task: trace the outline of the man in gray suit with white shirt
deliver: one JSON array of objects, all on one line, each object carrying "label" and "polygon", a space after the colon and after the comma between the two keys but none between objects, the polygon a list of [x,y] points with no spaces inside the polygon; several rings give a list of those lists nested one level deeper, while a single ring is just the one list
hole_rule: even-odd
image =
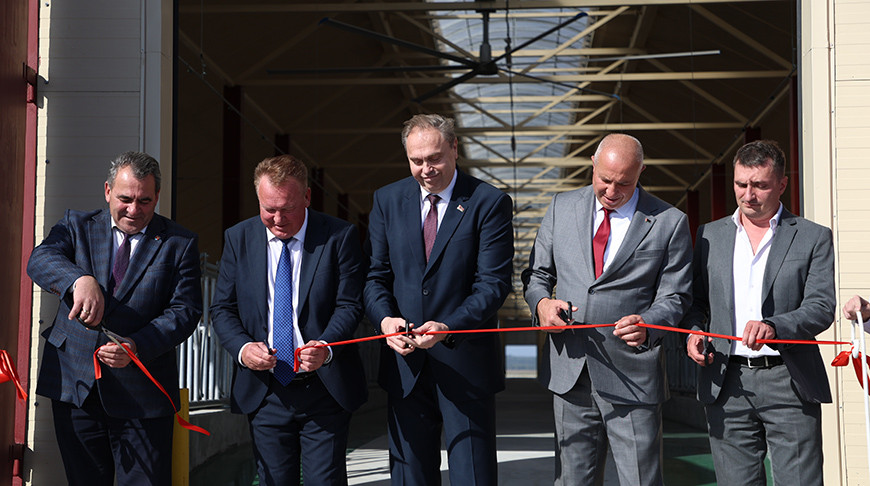
[{"label": "man in gray suit with white shirt", "polygon": [[764,457],[768,453],[775,484],[822,485],[821,404],[832,400],[824,364],[816,344],[761,345],[760,339],[810,340],[833,324],[835,308],[832,231],[786,211],[779,200],[787,185],[784,153],[774,141],[755,141],[740,147],[734,159],[734,189],[738,207],[734,214],[700,227],[696,239],[694,263],[694,302],[682,326],[693,329],[742,337],[741,342],[691,335],[687,343],[688,356],[699,364],[698,398],[705,406],[717,481],[720,485],[763,485],[766,481]]},{"label": "man in gray suit with white shirt", "polygon": [[542,221],[530,259],[530,267],[523,272],[525,298],[532,311],[533,322],[543,327],[564,325],[561,315],[571,309],[576,324],[617,324],[613,327],[551,332],[544,353],[542,379],[553,393],[556,434],[556,485],[601,484],[608,443],[613,453],[621,485],[662,485],[662,438],[661,405],[668,397],[664,359],[659,345],[665,331],[643,328],[638,323],[677,326],[691,303],[691,240],[686,214],[644,191],[637,183],[643,168],[643,148],[638,140],[626,134],[609,134],[601,142],[593,158],[592,186],[556,195]]}]

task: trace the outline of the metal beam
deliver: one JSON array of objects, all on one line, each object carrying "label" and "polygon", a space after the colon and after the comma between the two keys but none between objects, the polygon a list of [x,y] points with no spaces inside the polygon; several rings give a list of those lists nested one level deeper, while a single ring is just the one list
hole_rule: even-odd
[{"label": "metal beam", "polygon": [[[641,130],[683,130],[740,129],[744,125],[736,122],[673,122],[671,123],[624,123],[590,124],[579,126],[568,125],[540,126],[531,127],[518,131],[510,127],[474,127],[456,128],[456,134],[461,135],[494,136],[507,136],[514,133],[518,136],[544,136],[560,132],[585,135],[596,135],[601,132]],[[357,127],[347,128],[316,129],[300,127],[293,129],[293,134],[300,135],[354,135],[358,134],[377,135],[395,135],[396,129],[376,127],[361,128]]]}]

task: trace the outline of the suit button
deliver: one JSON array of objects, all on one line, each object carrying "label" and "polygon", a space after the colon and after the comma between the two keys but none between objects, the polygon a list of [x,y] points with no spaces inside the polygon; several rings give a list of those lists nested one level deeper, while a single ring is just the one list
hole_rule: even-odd
[{"label": "suit button", "polygon": [[431,292],[427,289],[423,289],[423,291],[422,292],[424,296],[428,296],[430,293]]},{"label": "suit button", "polygon": [[590,294],[590,295],[595,293],[595,289],[590,288],[589,290],[588,288],[588,294]]}]

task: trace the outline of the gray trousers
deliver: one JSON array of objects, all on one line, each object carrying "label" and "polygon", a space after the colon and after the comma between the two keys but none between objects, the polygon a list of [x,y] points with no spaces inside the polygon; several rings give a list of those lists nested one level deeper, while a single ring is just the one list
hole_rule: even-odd
[{"label": "gray trousers", "polygon": [[562,395],[554,394],[554,413],[556,433],[556,457],[555,486],[568,486],[602,484],[608,444],[611,448],[616,465],[620,484],[628,486],[663,485],[661,461],[662,455],[662,432],[661,405],[623,405],[611,403],[601,398],[592,385],[588,372],[585,368],[573,389]]},{"label": "gray trousers", "polygon": [[766,485],[765,454],[769,454],[774,484],[791,486],[822,485],[821,404],[804,402],[797,394],[786,366],[780,365],[769,368],[751,368],[729,363],[723,387],[716,402],[705,407],[717,481],[718,485]]}]

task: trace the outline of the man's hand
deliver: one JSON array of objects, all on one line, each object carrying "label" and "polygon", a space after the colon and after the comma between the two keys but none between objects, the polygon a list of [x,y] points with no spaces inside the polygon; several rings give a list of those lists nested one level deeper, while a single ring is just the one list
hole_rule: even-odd
[{"label": "man's hand", "polygon": [[[572,314],[579,309],[575,306],[570,306],[567,302],[556,299],[543,298],[538,302],[536,311],[539,325],[544,328],[555,326],[562,326],[568,324],[560,316],[560,312],[564,311],[566,312],[570,309]],[[544,329],[545,331],[553,333],[560,333],[564,331],[563,329],[551,329],[553,330]]]},{"label": "man's hand", "polygon": [[774,328],[763,322],[751,320],[747,322],[745,328],[742,338],[742,343],[747,347],[755,351],[759,350],[765,345],[756,341],[763,339],[774,339],[776,335]]},{"label": "man's hand", "polygon": [[613,334],[624,341],[628,345],[634,347],[644,344],[647,340],[647,329],[636,324],[641,323],[645,323],[640,315],[630,315],[624,317],[617,321]]},{"label": "man's hand", "polygon": [[[393,336],[386,338],[386,342],[389,347],[401,355],[406,356],[415,349],[417,336],[412,334],[410,338],[403,335]],[[406,332],[405,326],[406,322],[404,319],[395,317],[385,317],[381,323],[381,330],[383,334],[392,334],[398,332]],[[409,322],[408,327],[414,327]]]},{"label": "man's hand", "polygon": [[[111,342],[100,347],[97,353],[98,359],[103,363],[113,368],[122,368],[127,366],[132,361],[130,356],[126,352],[126,351],[116,344]],[[123,338],[121,341],[126,344],[132,353],[135,354],[137,349],[135,342],[128,338]]]},{"label": "man's hand", "polygon": [[[690,358],[699,365],[703,367],[712,363],[713,361],[713,352],[710,353],[705,356],[706,344],[703,336],[695,334],[691,334],[687,342],[687,353]],[[707,337],[707,342],[712,342],[712,337]]]},{"label": "man's hand", "polygon": [[320,368],[328,357],[329,353],[328,349],[324,347],[315,348],[307,346],[319,346],[323,344],[322,342],[316,340],[312,340],[307,342],[299,353],[299,369],[308,372],[312,372]]},{"label": "man's hand", "polygon": [[860,311],[862,315],[863,322],[867,322],[870,317],[870,302],[857,295],[855,295],[847,301],[848,302],[844,305],[843,312],[845,317],[850,320],[857,320],[857,312]]},{"label": "man's hand", "polygon": [[74,320],[78,317],[88,326],[94,327],[102,321],[105,305],[104,297],[101,289],[97,281],[93,276],[87,275],[78,278],[74,284],[73,297],[73,305],[67,319]]},{"label": "man's hand", "polygon": [[424,335],[423,333],[430,331],[449,331],[449,327],[443,323],[432,321],[428,321],[414,331],[415,335],[415,347],[419,348],[428,349],[446,338],[448,334],[440,334]]},{"label": "man's hand", "polygon": [[274,355],[274,350],[270,350],[266,344],[261,342],[250,342],[243,347],[241,354],[241,361],[248,369],[259,371],[273,369],[277,363],[277,359]]}]

